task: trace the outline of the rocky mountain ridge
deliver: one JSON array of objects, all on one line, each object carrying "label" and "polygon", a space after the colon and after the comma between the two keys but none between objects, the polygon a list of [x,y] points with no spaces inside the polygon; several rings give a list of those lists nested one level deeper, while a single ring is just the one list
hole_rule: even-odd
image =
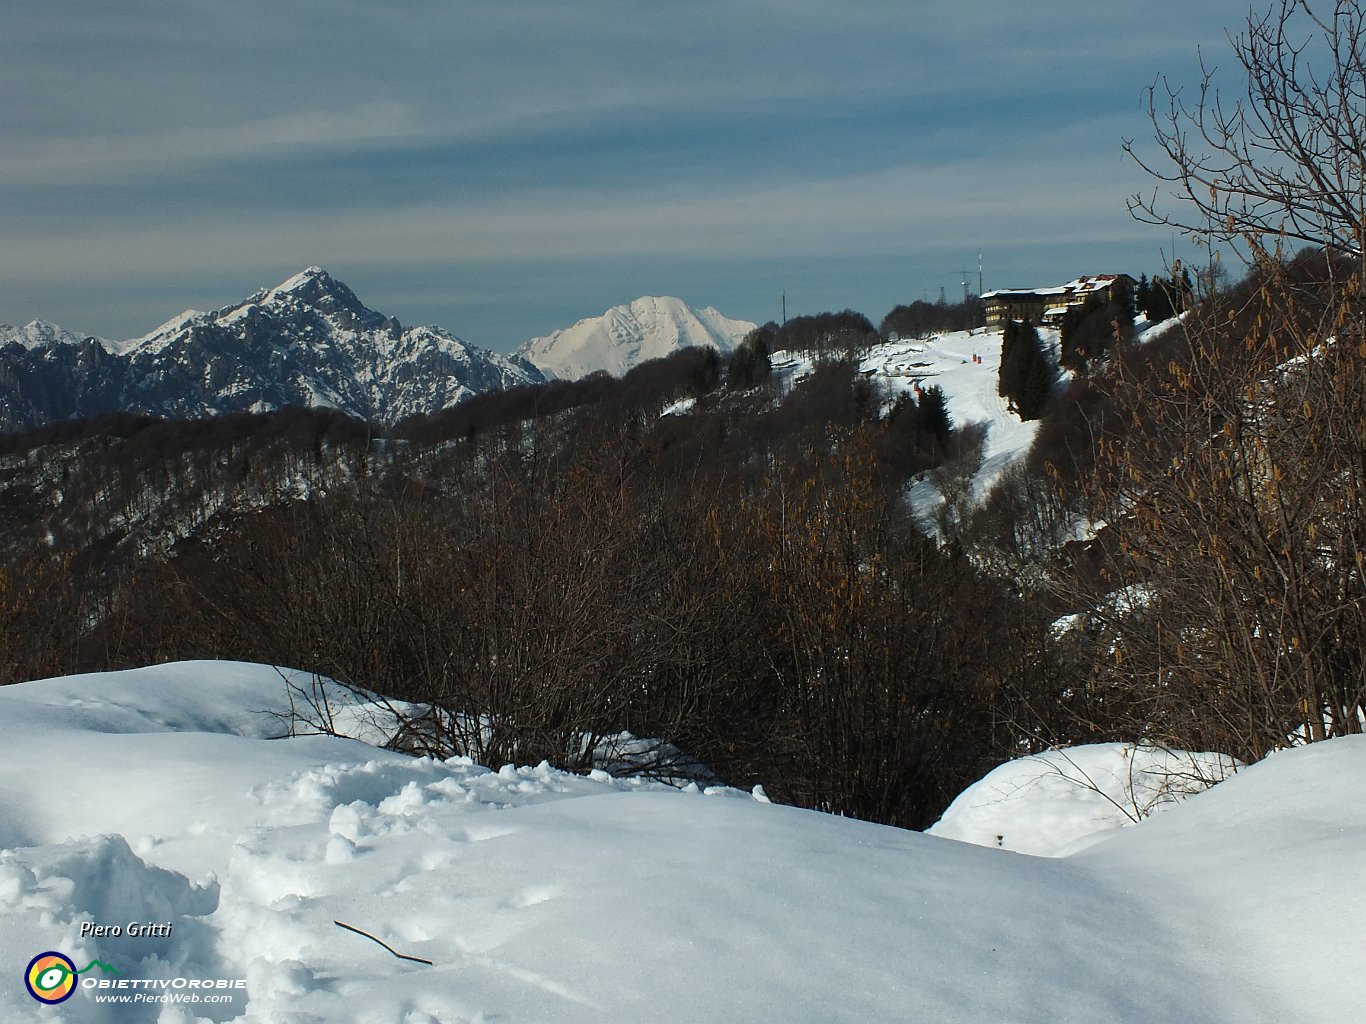
[{"label": "rocky mountain ridge", "polygon": [[479,349],[435,326],[403,327],[397,319],[367,308],[351,290],[319,267],[311,267],[273,288],[263,289],[241,302],[213,312],[187,311],[144,336],[123,343],[82,337],[40,320],[19,329],[0,326],[0,430],[20,430],[57,420],[121,410],[168,417],[199,417],[238,411],[267,411],[288,406],[329,407],[363,419],[392,423],[412,414],[435,412],[474,394],[543,380],[542,374],[527,361]]}]

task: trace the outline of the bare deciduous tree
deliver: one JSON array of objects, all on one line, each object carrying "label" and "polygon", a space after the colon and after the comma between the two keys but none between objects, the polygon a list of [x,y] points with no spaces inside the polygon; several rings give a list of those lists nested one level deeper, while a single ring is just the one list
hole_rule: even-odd
[{"label": "bare deciduous tree", "polygon": [[1101,703],[1124,705],[1130,731],[1181,747],[1220,750],[1251,760],[1288,743],[1360,731],[1366,718],[1366,531],[1366,405],[1366,347],[1351,317],[1358,283],[1341,266],[1330,272],[1321,256],[1316,308],[1305,309],[1305,285],[1289,277],[1291,268],[1262,254],[1257,292],[1248,300],[1247,317],[1214,310],[1188,324],[1186,352],[1163,367],[1116,364],[1109,380],[1124,428],[1102,442],[1090,492],[1092,521],[1105,521],[1105,598],[1093,599],[1085,628],[1072,633],[1093,654],[1093,689]]},{"label": "bare deciduous tree", "polygon": [[[1255,268],[1243,307],[1210,303],[1184,326],[1186,350],[1168,365],[1115,384],[1125,430],[1100,447],[1093,516],[1110,522],[1111,585],[1127,599],[1102,602],[1093,618],[1107,620],[1092,634],[1098,678],[1111,680],[1149,734],[1171,736],[1255,758],[1287,742],[1361,730],[1366,700],[1366,590],[1363,586],[1363,363],[1361,295],[1366,287],[1366,4],[1361,0],[1277,0],[1229,40],[1244,82],[1236,98],[1216,86],[1216,69],[1203,61],[1199,89],[1190,100],[1162,79],[1149,91],[1149,111],[1161,157],[1146,159],[1127,141],[1126,152],[1171,191],[1131,197],[1130,210],[1143,222],[1175,226],[1209,245],[1228,244]],[[1287,262],[1286,242],[1305,242],[1315,249]],[[1295,277],[1313,263],[1322,273]]]},{"label": "bare deciduous tree", "polygon": [[1199,237],[1240,247],[1241,242],[1279,237],[1362,258],[1366,183],[1362,165],[1366,151],[1366,5],[1360,0],[1335,0],[1321,5],[1303,0],[1278,0],[1263,14],[1250,13],[1244,31],[1230,38],[1236,62],[1246,80],[1236,99],[1216,86],[1216,69],[1201,57],[1202,77],[1193,99],[1161,77],[1148,91],[1149,109],[1160,156],[1144,157],[1129,139],[1123,148],[1149,173],[1171,188],[1130,197],[1129,209],[1144,222],[1172,226]]}]

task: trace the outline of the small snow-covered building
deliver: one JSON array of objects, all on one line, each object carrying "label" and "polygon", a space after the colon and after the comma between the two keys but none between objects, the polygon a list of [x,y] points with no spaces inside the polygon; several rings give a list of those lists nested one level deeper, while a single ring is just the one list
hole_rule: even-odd
[{"label": "small snow-covered building", "polygon": [[988,328],[1001,328],[1009,321],[1028,321],[1041,325],[1055,325],[1071,309],[1081,305],[1094,295],[1099,295],[1105,302],[1117,297],[1117,292],[1127,289],[1131,293],[1138,283],[1127,274],[1085,275],[1059,286],[1028,289],[1004,289],[986,292],[981,297],[985,305],[986,320]]}]

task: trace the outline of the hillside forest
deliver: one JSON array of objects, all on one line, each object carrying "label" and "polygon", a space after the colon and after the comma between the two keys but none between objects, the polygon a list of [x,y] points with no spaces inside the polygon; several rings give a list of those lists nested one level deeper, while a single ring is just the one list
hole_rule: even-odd
[{"label": "hillside forest", "polygon": [[[982,452],[982,428],[955,420],[940,389],[894,393],[860,370],[861,357],[890,333],[914,337],[980,325],[980,304],[897,307],[878,327],[851,310],[761,326],[731,356],[689,348],[627,373],[495,391],[386,429],[319,408],[176,422],[119,414],[0,436],[0,681],[187,659],[233,659],[293,666],[379,695],[406,724],[396,744],[415,754],[708,779],[764,788],[776,800],[903,826],[926,827],[968,783],[1007,758],[1062,743],[1136,739],[1256,759],[1281,746],[1361,729],[1366,683],[1363,583],[1366,423],[1359,276],[1346,260],[1309,249],[1293,257],[1266,255],[1241,283],[1204,296],[1169,286],[1084,311],[1050,347],[1029,324],[983,341],[1036,348],[1046,370],[1042,395],[1016,401],[1041,423],[1033,447],[984,496],[968,494]],[[1169,302],[1175,291],[1184,317],[1135,340],[1133,302]],[[906,501],[910,484],[930,479],[948,501],[927,513]],[[771,370],[773,353],[806,353],[815,368],[801,380]],[[329,728],[328,708],[300,691],[297,727]]]}]

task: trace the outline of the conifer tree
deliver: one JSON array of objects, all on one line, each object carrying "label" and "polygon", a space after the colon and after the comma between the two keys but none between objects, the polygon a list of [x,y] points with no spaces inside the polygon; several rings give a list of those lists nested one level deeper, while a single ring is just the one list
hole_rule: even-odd
[{"label": "conifer tree", "polygon": [[918,408],[922,430],[934,435],[941,444],[945,442],[952,430],[952,421],[949,415],[945,394],[940,386],[934,385],[922,390]]},{"label": "conifer tree", "polygon": [[1013,361],[1021,331],[1022,325],[1019,321],[1007,320],[1003,329],[1001,354],[998,373],[998,394],[1002,397],[1008,397],[1013,393],[1015,378]]},{"label": "conifer tree", "polygon": [[1051,393],[1056,373],[1052,364],[1045,353],[1037,332],[1030,328],[1021,347],[1022,355],[1021,378],[1016,403],[1021,419],[1026,421],[1039,419]]},{"label": "conifer tree", "polygon": [[1155,276],[1148,287],[1145,301],[1142,308],[1147,319],[1152,323],[1159,323],[1173,317],[1178,312],[1174,298],[1174,288],[1173,279]]},{"label": "conifer tree", "polygon": [[776,325],[767,324],[750,332],[731,355],[726,387],[734,390],[751,387],[768,377],[771,371],[771,354]]},{"label": "conifer tree", "polygon": [[1055,370],[1044,349],[1036,329],[1026,322],[1009,324],[1003,336],[1002,359],[999,373],[998,392],[1010,401],[1023,420],[1038,419],[1051,392]]},{"label": "conifer tree", "polygon": [[1087,297],[1081,306],[1071,308],[1064,314],[1060,327],[1060,361],[1063,366],[1072,369],[1085,370],[1088,354],[1079,343],[1078,335],[1082,326],[1087,320],[1106,306],[1106,302],[1096,293]]}]

